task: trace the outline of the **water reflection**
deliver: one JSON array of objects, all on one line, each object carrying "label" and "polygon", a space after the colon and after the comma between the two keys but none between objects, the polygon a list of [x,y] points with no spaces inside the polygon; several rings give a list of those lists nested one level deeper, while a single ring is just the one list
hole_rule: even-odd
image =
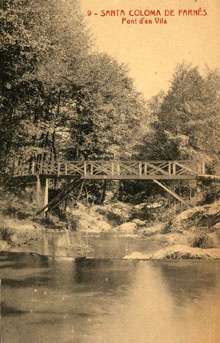
[{"label": "water reflection", "polygon": [[129,285],[133,281],[135,272],[136,272],[135,263],[127,264],[123,261],[101,260],[96,259],[92,260],[86,260],[82,262],[76,263],[75,282],[81,284],[85,287],[88,285],[93,288],[104,291],[111,290],[116,290],[120,287],[125,287]]},{"label": "water reflection", "polygon": [[166,284],[171,294],[173,299],[175,299],[176,304],[181,306],[185,303],[190,303],[202,297],[204,292],[211,293],[215,290],[217,290],[220,283],[220,265],[217,261],[212,263],[205,261],[201,262],[195,261],[179,261],[177,262],[170,262],[156,263],[156,262],[152,264],[153,268],[160,272],[162,283]]},{"label": "water reflection", "polygon": [[217,343],[220,334],[218,326],[219,318],[218,310],[220,303],[219,293],[220,283],[220,263],[198,261],[156,262],[101,259],[71,261],[64,259],[50,259],[38,256],[25,257],[25,253],[16,256],[8,253],[0,261],[6,268],[0,269],[2,281],[2,314],[3,342],[24,343],[36,343],[41,342],[52,343],[92,343],[96,342],[109,343],[186,343]]},{"label": "water reflection", "polygon": [[[135,280],[126,297],[126,302],[117,307],[117,309],[105,324],[98,325],[91,331],[96,335],[89,334],[88,342],[98,342],[124,343],[135,342],[144,343],[148,342],[161,343],[183,342],[198,343],[204,342],[216,343],[220,333],[218,326],[219,324],[219,318],[218,311],[220,303],[219,294],[219,266],[216,264],[207,264],[207,270],[203,274],[203,267],[202,262],[192,266],[186,263],[183,268],[179,269],[178,262],[173,265],[156,263],[156,269],[155,264],[143,262],[138,267]],[[205,280],[207,272],[209,268],[213,271],[208,273],[211,278],[208,282],[202,283],[200,288],[199,280]],[[181,286],[182,292],[181,298],[176,290],[176,285]],[[164,271],[169,273],[169,277],[163,278]],[[192,301],[191,292],[196,296],[196,301]],[[193,270],[196,274],[187,273],[188,268]],[[178,306],[175,305],[178,299]]]},{"label": "water reflection", "polygon": [[46,255],[47,256],[59,256],[68,257],[70,254],[69,250],[70,246],[70,234],[68,230],[67,230],[63,232],[52,233],[54,232],[48,233],[44,233],[43,236],[43,249],[42,254]]},{"label": "water reflection", "polygon": [[71,232],[67,231],[55,232],[47,232],[43,233],[43,237],[41,245],[36,244],[30,248],[37,250],[35,251],[47,256],[58,257],[85,256],[89,258],[112,258],[110,259],[121,258],[126,255],[135,251],[146,252],[150,253],[158,249],[158,243],[149,240],[149,238],[124,236],[122,237],[114,233],[100,233],[95,235],[91,233],[79,232]]}]

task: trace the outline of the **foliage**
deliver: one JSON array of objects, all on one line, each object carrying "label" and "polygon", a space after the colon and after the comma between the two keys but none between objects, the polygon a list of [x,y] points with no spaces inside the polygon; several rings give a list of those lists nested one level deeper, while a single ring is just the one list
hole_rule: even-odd
[{"label": "foliage", "polygon": [[34,203],[32,200],[33,197],[31,193],[32,193],[32,189],[31,188],[27,189],[28,188],[24,189],[23,185],[19,185],[18,182],[15,188],[10,185],[7,189],[6,187],[0,189],[0,216],[5,216],[15,218],[20,220],[29,218],[33,218],[34,215],[36,211],[36,208]]},{"label": "foliage", "polygon": [[0,157],[3,166],[7,163],[8,157],[12,158],[16,157],[24,159],[37,158],[68,158],[73,159],[120,157],[123,151],[125,158],[131,157],[131,150],[134,140],[129,139],[132,135],[135,137],[141,116],[144,111],[144,104],[139,95],[135,92],[132,81],[127,75],[128,71],[125,67],[106,55],[90,52],[91,40],[89,32],[86,30],[77,0],[50,0],[46,1],[22,0],[3,0],[0,6],[0,18],[2,31],[0,47],[2,85],[0,91],[1,106],[0,111],[0,137],[1,150]]},{"label": "foliage", "polygon": [[[145,155],[145,158],[170,160],[181,159],[202,158],[209,161],[220,157],[220,123],[219,119],[220,113],[220,76],[217,70],[212,71],[207,69],[204,75],[201,75],[197,68],[182,64],[177,67],[172,79],[170,87],[166,95],[161,98],[161,94],[158,95],[160,101],[155,102],[155,98],[149,103],[149,112],[154,116],[154,120],[151,125],[151,129],[150,134],[146,134],[143,140],[141,151],[142,156]],[[146,151],[146,147],[150,144],[150,149]]]},{"label": "foliage", "polygon": [[140,117],[144,111],[144,106],[143,102],[138,96],[134,90],[132,81],[127,75],[127,70],[123,65],[119,65],[115,60],[104,54],[89,54],[87,61],[87,73],[85,76],[85,82],[80,90],[73,110],[74,114],[70,120],[70,132],[72,145],[70,154],[74,158],[110,158],[114,157],[118,159],[122,154],[124,158],[131,158],[131,148],[134,141],[131,137],[135,135],[139,126]]},{"label": "foliage", "polygon": [[200,186],[202,190],[202,198],[199,203],[201,205],[206,204],[210,204],[219,199],[220,199],[220,184],[219,180],[212,180],[206,179],[208,180],[202,180]]},{"label": "foliage", "polygon": [[4,241],[7,241],[9,244],[11,241],[11,237],[14,233],[12,229],[9,228],[2,225],[0,227],[0,239]]}]

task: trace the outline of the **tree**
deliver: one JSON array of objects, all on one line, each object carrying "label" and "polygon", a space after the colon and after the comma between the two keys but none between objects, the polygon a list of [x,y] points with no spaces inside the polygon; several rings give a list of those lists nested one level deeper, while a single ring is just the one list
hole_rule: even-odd
[{"label": "tree", "polygon": [[88,49],[88,35],[84,27],[81,16],[77,7],[77,1],[56,1],[50,0],[46,1],[18,0],[3,0],[0,5],[1,37],[0,47],[1,69],[1,85],[0,94],[1,106],[0,110],[1,142],[1,159],[5,162],[6,156],[35,154],[46,148],[54,147],[54,132],[50,129],[55,126],[55,120],[59,115],[61,95],[69,90],[70,83],[67,76],[71,75],[71,87],[74,79],[77,84],[77,77],[73,78],[75,70],[78,70],[83,55]]},{"label": "tree", "polygon": [[144,111],[144,105],[139,95],[135,92],[132,80],[128,77],[126,68],[110,57],[104,54],[97,54],[93,53],[88,56],[84,70],[84,75],[85,79],[75,98],[75,107],[72,107],[73,114],[70,120],[70,128],[72,144],[72,150],[73,158],[97,158],[111,156],[117,158],[121,157],[128,158],[131,156],[132,147],[134,144],[135,133],[139,127],[140,119]]},{"label": "tree", "polygon": [[[155,120],[152,124],[151,139],[152,150],[149,152],[148,157],[152,158],[168,160],[194,158],[210,160],[211,159],[219,158],[220,146],[220,123],[219,125],[220,111],[219,103],[220,101],[220,77],[218,71],[212,71],[207,69],[204,75],[201,75],[196,67],[187,66],[183,64],[178,66],[174,74],[171,82],[171,86],[159,105],[151,102],[150,107],[154,109]],[[144,139],[146,141],[150,138],[145,136]]]},{"label": "tree", "polygon": [[20,157],[26,159],[47,154],[54,159],[68,158],[73,159],[121,157],[132,158],[132,148],[135,143],[140,120],[144,112],[144,104],[139,94],[135,91],[132,80],[128,76],[127,68],[105,54],[92,53],[90,49],[91,41],[90,36],[84,25],[78,6],[77,0],[72,1],[68,0],[41,0],[37,2],[33,0],[4,0],[1,5],[2,40],[0,46],[0,52],[2,59],[1,76],[2,80],[1,97],[1,125],[2,129],[0,141],[2,148],[0,157],[4,165],[8,158]]}]

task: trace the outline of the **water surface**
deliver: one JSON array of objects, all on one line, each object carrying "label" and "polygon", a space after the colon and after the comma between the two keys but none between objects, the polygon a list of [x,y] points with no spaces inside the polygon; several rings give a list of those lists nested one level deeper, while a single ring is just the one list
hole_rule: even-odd
[{"label": "water surface", "polygon": [[122,260],[120,255],[136,251],[148,253],[157,248],[149,239],[143,241],[138,238],[126,237],[117,237],[109,235],[100,235],[85,237],[88,243],[94,247],[92,259],[75,261],[60,257],[61,243],[56,246],[57,236],[53,239],[51,234],[46,244],[49,252],[59,252],[59,257],[55,259],[40,257],[8,254],[0,256],[0,273],[2,281],[1,294],[2,329],[3,343],[91,343],[95,342],[112,343],[218,343],[220,335],[219,325],[220,285],[220,262],[204,261],[132,261]]}]

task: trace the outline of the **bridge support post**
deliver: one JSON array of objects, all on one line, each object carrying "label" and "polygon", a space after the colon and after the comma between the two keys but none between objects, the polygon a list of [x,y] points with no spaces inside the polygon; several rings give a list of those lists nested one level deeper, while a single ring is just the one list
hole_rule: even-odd
[{"label": "bridge support post", "polygon": [[[48,204],[48,178],[45,178],[38,176],[37,177],[36,192],[36,196],[37,210],[41,209],[43,207]],[[44,214],[45,216],[45,211]]]}]

